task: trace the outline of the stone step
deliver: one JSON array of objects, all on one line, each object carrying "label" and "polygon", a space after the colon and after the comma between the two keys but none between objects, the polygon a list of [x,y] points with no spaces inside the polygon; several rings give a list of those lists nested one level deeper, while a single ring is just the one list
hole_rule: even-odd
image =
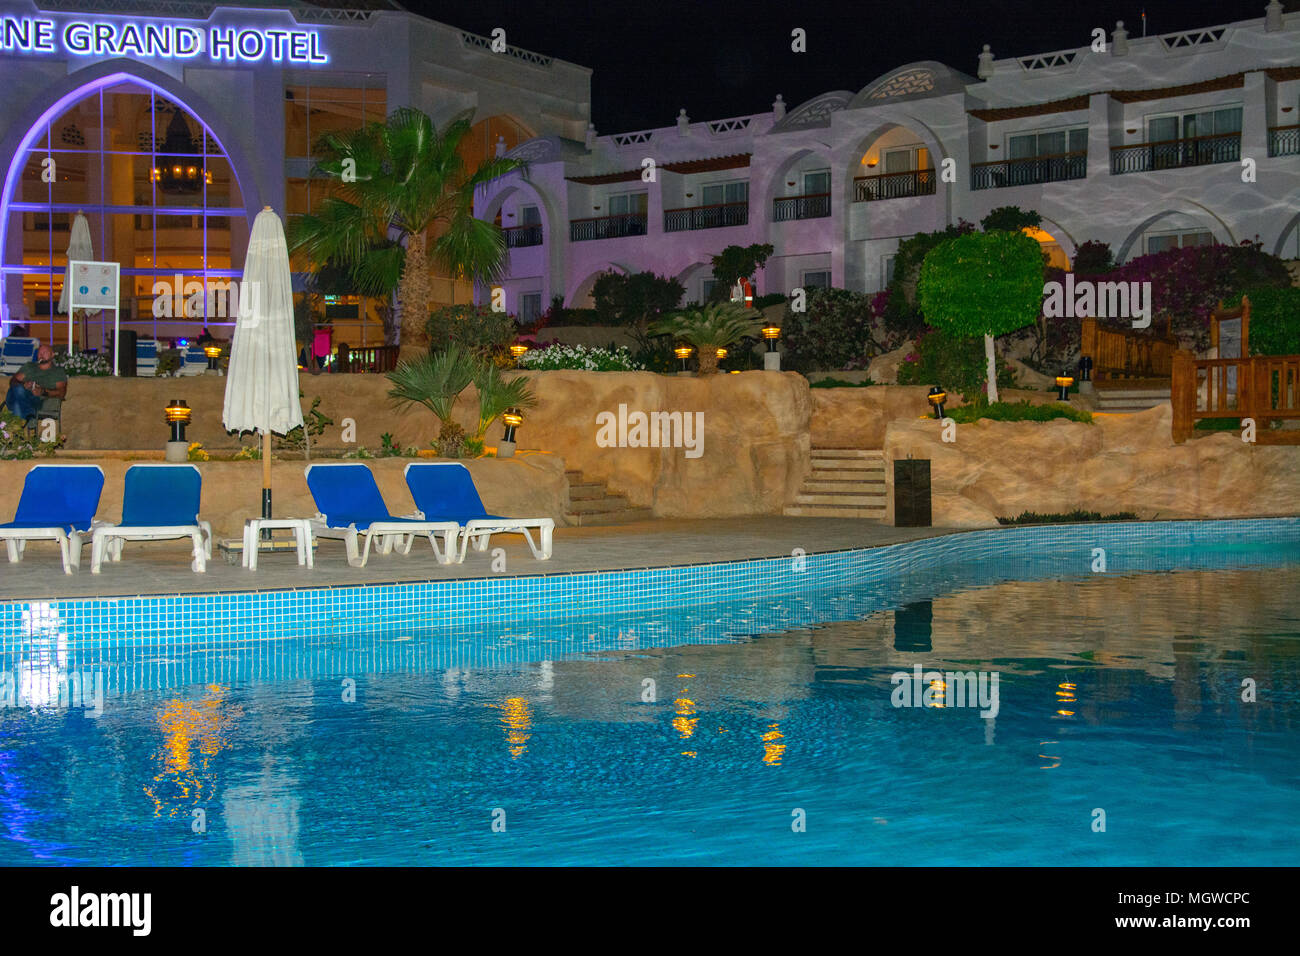
[{"label": "stone step", "polygon": [[783,508],[783,516],[804,517],[852,518],[881,520],[884,516],[886,510],[884,506],[872,508],[819,505],[815,506],[805,506],[794,505]]},{"label": "stone step", "polygon": [[631,506],[625,496],[619,495],[607,495],[600,498],[581,500],[571,503],[568,509],[568,513],[576,514],[597,513],[605,513],[627,509]]},{"label": "stone step", "polygon": [[883,450],[863,449],[843,449],[819,448],[813,447],[811,451],[811,456],[819,458],[867,459],[883,461]]},{"label": "stone step", "polygon": [[883,460],[879,459],[837,458],[830,458],[814,453],[811,458],[811,462],[814,469],[823,468],[860,471],[865,470],[883,470]]},{"label": "stone step", "polygon": [[884,469],[860,470],[814,469],[809,475],[807,480],[826,481],[869,481],[884,480]]},{"label": "stone step", "polygon": [[648,508],[628,508],[616,511],[565,513],[564,517],[569,525],[576,526],[602,526],[624,524],[639,521],[653,520],[652,510]]},{"label": "stone step", "polygon": [[1159,392],[1126,392],[1097,393],[1097,400],[1099,404],[1103,404],[1119,402],[1144,401],[1160,402],[1170,400],[1171,393],[1167,391]]},{"label": "stone step", "polygon": [[858,481],[839,481],[805,480],[800,489],[800,493],[815,492],[837,492],[852,493],[856,492],[869,493],[883,492],[886,481],[882,478],[878,480]]},{"label": "stone step", "polygon": [[875,506],[884,507],[886,497],[883,491],[876,494],[833,493],[807,493],[802,491],[797,493],[793,501],[793,505],[830,505]]},{"label": "stone step", "polygon": [[566,479],[572,483],[577,482],[581,482],[585,480],[582,472],[575,470],[566,470],[565,475]]},{"label": "stone step", "polygon": [[608,489],[604,483],[589,482],[585,483],[571,483],[569,487],[569,501],[587,500],[600,498],[606,495]]}]

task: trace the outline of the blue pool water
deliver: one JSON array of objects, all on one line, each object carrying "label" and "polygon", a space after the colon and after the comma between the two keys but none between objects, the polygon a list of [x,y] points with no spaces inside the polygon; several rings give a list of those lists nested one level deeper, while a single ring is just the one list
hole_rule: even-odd
[{"label": "blue pool water", "polygon": [[[221,642],[73,641],[52,611],[0,654],[0,690],[14,699],[0,710],[0,865],[45,864],[845,864],[1295,865],[1294,823],[1300,808],[1300,546],[1230,542],[1215,548],[1145,548],[1142,572],[1045,573],[1041,555],[928,570],[894,580],[640,616],[574,615],[567,621],[449,626]],[[998,711],[991,720],[972,707],[895,707],[893,674],[926,671],[998,674]],[[1256,700],[1241,700],[1246,679],[1254,682]]]}]

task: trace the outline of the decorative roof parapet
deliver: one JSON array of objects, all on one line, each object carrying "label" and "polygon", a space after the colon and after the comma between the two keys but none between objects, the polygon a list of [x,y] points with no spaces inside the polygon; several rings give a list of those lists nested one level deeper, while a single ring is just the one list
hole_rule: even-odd
[{"label": "decorative roof parapet", "polygon": [[832,113],[843,109],[853,100],[854,94],[849,91],[841,90],[823,94],[806,101],[791,111],[782,119],[773,125],[770,132],[775,133],[811,128],[830,127]]}]

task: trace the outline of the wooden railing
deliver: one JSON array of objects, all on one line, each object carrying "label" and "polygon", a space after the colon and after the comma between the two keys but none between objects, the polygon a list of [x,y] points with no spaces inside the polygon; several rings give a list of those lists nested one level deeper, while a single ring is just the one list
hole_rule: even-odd
[{"label": "wooden railing", "polygon": [[1093,378],[1099,382],[1115,378],[1165,378],[1171,375],[1173,356],[1177,350],[1177,340],[1170,334],[1168,318],[1163,336],[1126,331],[1119,331],[1101,328],[1096,318],[1084,318],[1081,324],[1081,355],[1093,358]]},{"label": "wooden railing", "polygon": [[1083,150],[1061,154],[977,163],[971,166],[971,189],[976,190],[1036,184],[1087,178],[1087,151]]},{"label": "wooden railing", "polygon": [[347,344],[343,343],[338,346],[335,360],[331,367],[331,371],[337,373],[384,373],[396,369],[399,346],[385,346],[350,348]]},{"label": "wooden railing", "polygon": [[859,177],[854,178],[854,202],[875,201],[936,194],[936,176],[933,168],[899,172]]},{"label": "wooden railing", "polygon": [[1268,130],[1269,136],[1269,143],[1268,156],[1274,157],[1300,154],[1300,125],[1291,125],[1289,126],[1273,127]]},{"label": "wooden railing", "polygon": [[1113,147],[1111,151],[1111,173],[1118,174],[1168,169],[1239,161],[1241,149],[1241,132]]},{"label": "wooden railing", "polygon": [[1271,429],[1272,422],[1290,419],[1300,421],[1300,355],[1274,356],[1254,356],[1224,359],[1196,359],[1192,352],[1180,350],[1174,354],[1171,383],[1171,399],[1173,408],[1172,435],[1174,442],[1181,443],[1191,437],[1197,421],[1205,419],[1250,419],[1254,420],[1256,442],[1262,444],[1300,444],[1300,431]]},{"label": "wooden railing", "polygon": [[831,215],[831,198],[829,193],[822,193],[787,197],[779,197],[774,200],[773,220],[778,222],[783,221],[800,220],[827,217]]},{"label": "wooden railing", "polygon": [[714,228],[748,224],[749,201],[742,202],[713,204],[664,210],[664,232],[672,232]]}]

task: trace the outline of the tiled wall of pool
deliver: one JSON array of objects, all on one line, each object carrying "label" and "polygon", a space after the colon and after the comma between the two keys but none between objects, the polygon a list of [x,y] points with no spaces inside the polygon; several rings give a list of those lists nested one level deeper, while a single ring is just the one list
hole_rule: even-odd
[{"label": "tiled wall of pool", "polygon": [[757,601],[889,580],[936,567],[976,566],[1001,579],[1092,574],[1097,549],[1104,549],[1107,574],[1268,563],[1287,556],[1300,560],[1300,517],[1206,521],[1145,522],[1014,527],[960,533],[875,548],[665,568],[295,590],[101,598],[0,604],[0,650],[15,650],[58,634],[62,646],[179,642],[219,645],[276,638],[378,634],[510,625],[526,626],[614,615],[636,617],[732,602]]}]

